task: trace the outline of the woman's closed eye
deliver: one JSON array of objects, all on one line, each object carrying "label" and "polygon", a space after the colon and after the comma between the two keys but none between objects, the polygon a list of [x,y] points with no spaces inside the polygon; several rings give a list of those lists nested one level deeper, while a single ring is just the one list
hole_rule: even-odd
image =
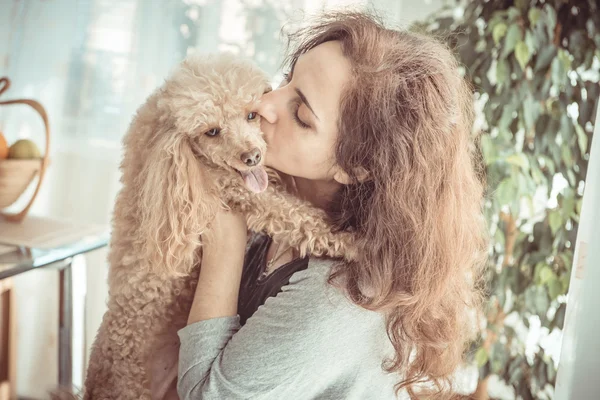
[{"label": "woman's closed eye", "polygon": [[[294,120],[301,128],[306,129],[312,128],[311,126],[300,119],[298,112],[303,100],[299,98],[295,98],[291,103],[290,111]],[[280,87],[284,86],[290,83],[291,77],[291,73],[283,73],[283,79],[279,86]]]},{"label": "woman's closed eye", "polygon": [[310,125],[307,124],[301,120],[298,114],[299,110],[300,107],[302,103],[300,99],[298,98],[293,101],[292,106],[291,112],[292,116],[295,121],[301,128],[305,129],[309,129]]}]

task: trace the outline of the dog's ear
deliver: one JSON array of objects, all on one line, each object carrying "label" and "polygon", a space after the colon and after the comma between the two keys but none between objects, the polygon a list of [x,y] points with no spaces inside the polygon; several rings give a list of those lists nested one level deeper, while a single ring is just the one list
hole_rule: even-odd
[{"label": "dog's ear", "polygon": [[210,200],[208,183],[204,178],[200,162],[195,156],[187,136],[176,133],[173,127],[166,127],[151,140],[147,158],[144,162],[145,166],[138,177],[141,214],[139,229],[139,240],[143,240],[145,250],[144,259],[151,271],[163,276],[180,276],[188,274],[199,260],[200,235],[205,231],[207,224],[216,213],[215,202]]}]

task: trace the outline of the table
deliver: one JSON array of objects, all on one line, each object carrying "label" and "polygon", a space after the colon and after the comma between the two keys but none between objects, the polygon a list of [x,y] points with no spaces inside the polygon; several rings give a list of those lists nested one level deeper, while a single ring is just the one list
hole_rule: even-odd
[{"label": "table", "polygon": [[59,385],[65,387],[72,388],[72,347],[73,307],[72,264],[74,257],[107,246],[109,242],[110,233],[106,230],[98,233],[92,233],[86,232],[85,236],[79,238],[51,249],[43,248],[17,247],[11,252],[0,254],[0,280],[34,270],[51,267],[59,269],[60,273],[59,284],[59,342],[58,359]]}]

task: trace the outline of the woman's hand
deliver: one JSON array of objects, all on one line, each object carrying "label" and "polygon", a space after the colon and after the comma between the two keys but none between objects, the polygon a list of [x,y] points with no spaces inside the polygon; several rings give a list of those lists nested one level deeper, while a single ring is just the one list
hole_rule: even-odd
[{"label": "woman's hand", "polygon": [[194,298],[188,319],[188,324],[209,319],[237,315],[237,305],[247,238],[247,228],[245,216],[233,211],[219,210],[203,236],[203,252],[199,278]]}]

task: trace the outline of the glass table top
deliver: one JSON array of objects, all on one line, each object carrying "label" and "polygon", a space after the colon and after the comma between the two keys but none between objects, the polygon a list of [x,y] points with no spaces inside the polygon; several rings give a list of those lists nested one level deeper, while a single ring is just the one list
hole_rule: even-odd
[{"label": "glass table top", "polygon": [[13,246],[12,251],[3,252],[0,256],[0,279],[4,279],[15,275],[35,269],[44,267],[57,262],[107,246],[110,238],[110,233],[108,229],[105,231],[91,234],[88,232],[77,239],[53,248],[40,248],[21,246]]}]

